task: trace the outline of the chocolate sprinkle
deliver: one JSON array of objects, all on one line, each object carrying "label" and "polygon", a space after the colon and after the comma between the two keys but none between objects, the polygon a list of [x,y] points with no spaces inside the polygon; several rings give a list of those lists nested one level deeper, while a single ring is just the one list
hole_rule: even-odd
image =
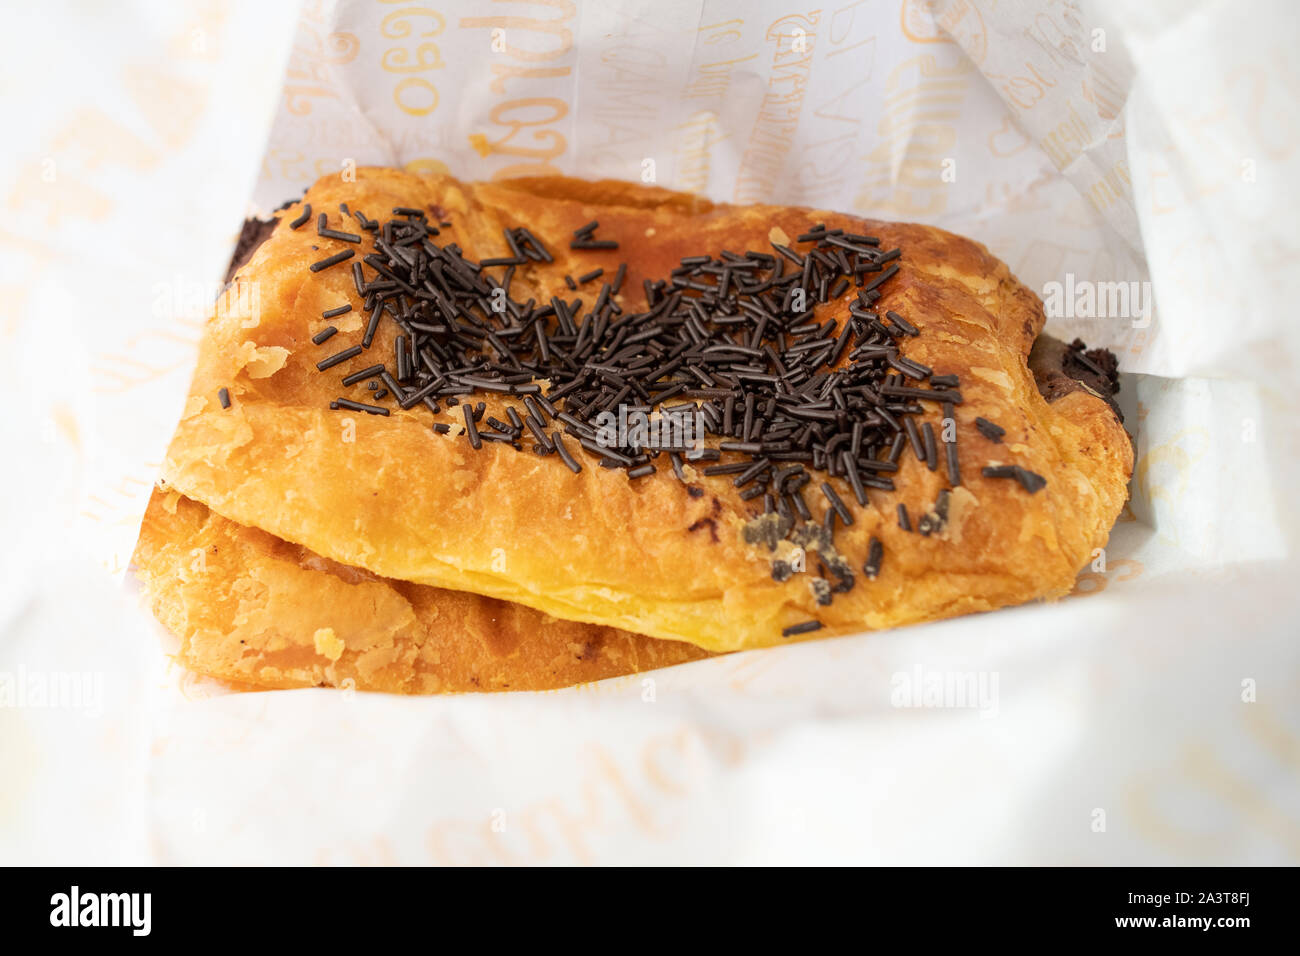
[{"label": "chocolate sprinkle", "polygon": [[[525,226],[503,230],[507,254],[471,262],[456,243],[437,244],[438,231],[422,211],[398,206],[383,224],[354,213],[373,248],[347,249],[309,266],[314,273],[353,257],[352,280],[368,319],[359,343],[317,363],[323,372],[372,348],[382,322],[395,323],[394,347],[381,363],[343,378],[345,387],[383,384],[368,393],[406,410],[422,404],[435,414],[460,404],[470,447],[504,444],[542,456],[556,455],[574,474],[583,471],[569,440],[602,467],[623,470],[628,478],[686,482],[685,461],[711,476],[726,476],[759,514],[769,545],[817,532],[820,554],[837,582],[809,583],[819,603],[853,587],[853,566],[831,544],[835,529],[855,523],[845,490],[867,508],[869,490],[892,492],[905,444],[932,472],[939,467],[934,425],[922,421],[926,402],[941,403],[947,418],[962,400],[958,375],[941,374],[905,355],[899,343],[923,331],[896,310],[877,311],[887,282],[899,272],[900,249],[881,250],[879,240],[816,224],[789,246],[686,257],[666,277],[644,280],[645,308],[633,313],[618,302],[628,267],[620,262],[611,284],[601,266],[581,275],[548,302],[520,301],[509,293],[515,272],[555,258]],[[718,447],[661,444],[620,434],[618,445],[606,445],[602,416],[633,410],[648,415],[658,409],[696,416]],[[574,231],[570,249],[616,249],[617,241],[596,239],[597,220]],[[946,475],[953,488],[960,484],[956,442],[945,442]],[[946,489],[920,530],[930,534],[946,520]],[[498,394],[507,400],[495,418],[466,396]],[[873,578],[883,558],[883,544],[873,537],[864,570]],[[807,497],[816,489],[827,504],[815,522]],[[835,320],[815,307],[835,301],[848,312]],[[906,507],[898,505],[899,526],[912,530]],[[811,620],[790,633],[820,628]],[[1026,472],[1025,488],[1043,479]],[[448,423],[437,422],[434,431],[448,434]],[[666,453],[670,469],[654,463]],[[705,492],[687,484],[693,498]]]},{"label": "chocolate sprinkle", "polygon": [[323,237],[342,241],[360,243],[361,241],[361,236],[353,233],[347,233],[335,230],[324,228],[319,228],[317,234]]},{"label": "chocolate sprinkle", "polygon": [[364,412],[374,415],[384,416],[386,417],[390,415],[390,410],[385,407],[356,402],[345,398],[340,398],[331,403],[331,408],[340,408]]},{"label": "chocolate sprinkle", "polygon": [[355,254],[355,250],[347,249],[310,265],[311,272],[318,272],[352,258]]},{"label": "chocolate sprinkle", "polygon": [[558,431],[551,434],[551,441],[560,457],[568,468],[575,473],[580,473],[582,469],[580,464],[573,458],[562,439]]},{"label": "chocolate sprinkle", "polygon": [[782,634],[783,637],[789,637],[814,632],[821,629],[823,625],[820,621],[814,620],[810,620],[801,623],[789,626],[783,629]]},{"label": "chocolate sprinkle", "polygon": [[912,528],[908,511],[905,504],[900,502],[897,506],[898,525],[904,531],[911,532]]},{"label": "chocolate sprinkle", "polygon": [[[384,373],[386,367],[382,365],[374,365],[343,377],[342,383],[345,387],[349,387],[363,381],[371,379]],[[372,390],[378,390],[378,383],[371,381],[369,384]]]},{"label": "chocolate sprinkle", "polygon": [[223,387],[218,390],[218,396],[222,409],[227,409],[231,407],[231,401],[228,388]]},{"label": "chocolate sprinkle", "polygon": [[870,580],[875,580],[879,574],[883,557],[883,545],[877,537],[872,536],[869,543],[868,556],[863,568],[865,576]]},{"label": "chocolate sprinkle", "polygon": [[317,369],[320,371],[325,371],[360,354],[363,350],[361,346],[352,346],[341,351],[317,363]]},{"label": "chocolate sprinkle", "polygon": [[821,485],[821,489],[829,501],[834,512],[846,526],[851,526],[854,522],[853,516],[843,501],[833,488],[829,483],[823,482]]},{"label": "chocolate sprinkle", "polygon": [[599,225],[598,221],[593,221],[573,232],[574,237],[570,244],[570,248],[576,250],[593,250],[618,249],[618,242],[611,240],[597,240],[592,237]]},{"label": "chocolate sprinkle", "polygon": [[1036,473],[1015,465],[1004,465],[1000,466],[987,466],[982,469],[983,476],[990,478],[1012,478],[1018,481],[1026,491],[1032,494],[1042,489],[1047,484],[1046,479]]},{"label": "chocolate sprinkle", "polygon": [[477,450],[482,447],[481,437],[478,431],[476,424],[472,406],[465,404],[462,408],[466,433],[472,447]]},{"label": "chocolate sprinkle", "polygon": [[1035,493],[1045,487],[1047,483],[1046,479],[1038,474],[1018,466],[1017,465],[1016,478],[1030,495]]},{"label": "chocolate sprinkle", "polygon": [[1006,434],[1005,429],[982,417],[976,417],[975,422],[978,431],[985,437],[995,443],[1001,443],[1002,438]]}]

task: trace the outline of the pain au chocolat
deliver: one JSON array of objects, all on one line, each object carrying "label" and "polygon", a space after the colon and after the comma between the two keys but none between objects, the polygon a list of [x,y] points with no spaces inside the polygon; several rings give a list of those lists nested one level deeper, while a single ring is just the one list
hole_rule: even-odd
[{"label": "pain au chocolat", "polygon": [[[643,185],[547,178],[473,184],[390,169],[358,169],[354,181],[327,176],[286,207],[234,276],[227,294],[252,307],[218,308],[206,328],[191,393],[162,470],[171,513],[146,524],[147,564],[168,625],[196,640],[185,608],[205,601],[202,583],[159,572],[160,542],[183,542],[196,522],[211,535],[244,540],[249,563],[275,556],[295,566],[294,582],[262,581],[270,589],[332,578],[328,599],[250,602],[244,618],[208,615],[201,637],[250,662],[244,678],[255,682],[260,653],[228,644],[231,633],[275,632],[294,647],[316,682],[333,683],[309,633],[328,629],[327,652],[365,642],[366,611],[332,582],[382,583],[391,595],[468,593],[541,611],[511,610],[511,625],[545,641],[543,620],[618,629],[626,671],[673,661],[672,641],[713,653],[925,621],[1063,595],[1107,535],[1125,500],[1133,450],[1113,404],[1114,357],[1076,345],[1033,348],[1044,323],[1041,302],[980,244],[935,228],[783,206],[727,206]],[[390,630],[394,646],[416,646],[440,625],[404,618]],[[444,648],[464,621],[445,620]],[[239,561],[219,573],[246,573]]]}]

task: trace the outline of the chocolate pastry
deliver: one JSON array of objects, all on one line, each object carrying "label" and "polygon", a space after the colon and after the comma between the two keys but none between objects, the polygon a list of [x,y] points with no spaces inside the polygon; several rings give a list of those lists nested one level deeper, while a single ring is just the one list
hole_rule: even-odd
[{"label": "chocolate pastry", "polygon": [[[234,281],[259,283],[260,314],[253,318],[218,308],[207,329],[190,397],[162,471],[168,489],[236,534],[258,532],[258,548],[291,547],[393,586],[456,590],[526,606],[545,615],[717,652],[924,621],[1062,595],[1105,538],[1125,499],[1133,449],[1102,387],[1115,384],[1108,354],[1075,349],[1036,381],[1027,360],[1044,322],[1040,300],[979,244],[941,230],[790,207],[721,205],[648,186],[551,178],[474,184],[387,169],[359,169],[354,183],[327,176],[286,209]],[[207,590],[153,574],[174,630],[207,613]],[[362,622],[342,603],[327,626],[348,650]],[[251,604],[247,626],[307,633]],[[187,634],[190,648],[228,640],[223,624]],[[148,530],[153,553],[180,533],[165,525]],[[422,646],[418,630],[396,629],[394,647]]]}]

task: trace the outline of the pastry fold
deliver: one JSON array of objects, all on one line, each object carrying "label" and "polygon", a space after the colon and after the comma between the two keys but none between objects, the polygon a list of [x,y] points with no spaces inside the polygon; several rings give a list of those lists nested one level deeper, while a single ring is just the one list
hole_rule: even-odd
[{"label": "pastry fold", "polygon": [[133,563],[157,618],[180,639],[179,658],[190,671],[249,687],[272,688],[331,686],[409,694],[552,689],[659,668],[705,657],[704,651],[685,643],[651,639],[610,628],[556,619],[522,606],[477,595],[382,578],[361,569],[345,566],[257,529],[242,526],[175,492],[155,491],[148,506]]},{"label": "pastry fold", "polygon": [[[388,169],[358,169],[354,182],[327,176],[278,214],[275,230],[239,271],[228,295],[245,306],[218,308],[206,328],[192,389],[162,470],[165,486],[180,495],[175,512],[217,534],[257,540],[261,561],[272,536],[333,562],[389,580],[376,586],[396,594],[409,584],[463,591],[525,606],[557,618],[723,651],[782,643],[782,629],[816,618],[817,636],[891,627],[1064,595],[1108,533],[1125,500],[1132,446],[1108,401],[1084,388],[1066,392],[1050,404],[1040,393],[1026,360],[1044,322],[1041,301],[980,244],[939,229],[781,206],[731,207],[635,184],[539,178],[475,184]],[[687,463],[683,482],[666,466],[636,481],[587,457],[576,475],[560,461],[492,442],[475,451],[460,430],[460,408],[392,410],[388,417],[329,408],[340,397],[365,398],[339,384],[343,375],[394,355],[395,323],[381,323],[370,351],[323,373],[316,363],[361,339],[367,318],[347,264],[311,272],[308,265],[346,246],[316,234],[315,222],[293,230],[306,202],[341,229],[340,204],[381,219],[394,207],[419,208],[446,225],[437,241],[458,244],[467,260],[509,255],[502,230],[526,226],[555,259],[531,263],[514,278],[513,298],[573,296],[564,278],[627,262],[627,277],[616,300],[627,312],[646,308],[643,280],[667,277],[683,257],[784,244],[816,223],[874,236],[903,252],[877,309],[898,311],[922,333],[900,341],[902,354],[942,375],[960,375],[963,400],[954,410],[961,485],[903,451],[893,491],[870,489],[861,508],[843,478],[826,479],[852,510],[853,524],[835,531],[834,554],[807,552],[807,570],[776,581],[771,547],[745,532],[763,505],[743,498],[728,475],[709,476]],[[859,570],[874,537],[884,546],[881,568],[826,605],[813,582],[820,564],[842,559]],[[570,249],[572,234],[591,219],[618,250]],[[1047,479],[1036,494],[983,468],[1017,465]],[[816,307],[813,322],[845,322],[856,288]],[[902,530],[896,510],[901,502],[915,523],[930,513],[933,533]],[[479,393],[489,415],[502,416],[518,399]],[[976,428],[978,416],[1006,432],[997,443]],[[818,523],[829,505],[819,492],[806,497]],[[656,661],[673,654],[620,635]],[[331,324],[339,331],[322,346],[311,339]],[[938,405],[926,407],[926,420],[942,428]],[[321,314],[347,303],[353,311],[327,320]],[[213,634],[235,626],[234,617],[213,622]],[[442,675],[444,686],[466,687],[463,677]]]}]

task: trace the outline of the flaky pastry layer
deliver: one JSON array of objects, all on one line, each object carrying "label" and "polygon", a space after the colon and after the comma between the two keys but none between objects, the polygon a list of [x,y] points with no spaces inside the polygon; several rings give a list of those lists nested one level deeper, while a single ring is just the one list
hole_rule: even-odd
[{"label": "flaky pastry layer", "polygon": [[687,643],[650,639],[611,628],[556,619],[526,607],[473,594],[391,580],[329,560],[257,529],[241,526],[176,493],[155,491],[146,514],[133,563],[158,620],[181,639],[179,658],[190,671],[242,685],[270,688],[329,686],[412,694],[551,689],[659,668],[705,657],[705,652]]}]

